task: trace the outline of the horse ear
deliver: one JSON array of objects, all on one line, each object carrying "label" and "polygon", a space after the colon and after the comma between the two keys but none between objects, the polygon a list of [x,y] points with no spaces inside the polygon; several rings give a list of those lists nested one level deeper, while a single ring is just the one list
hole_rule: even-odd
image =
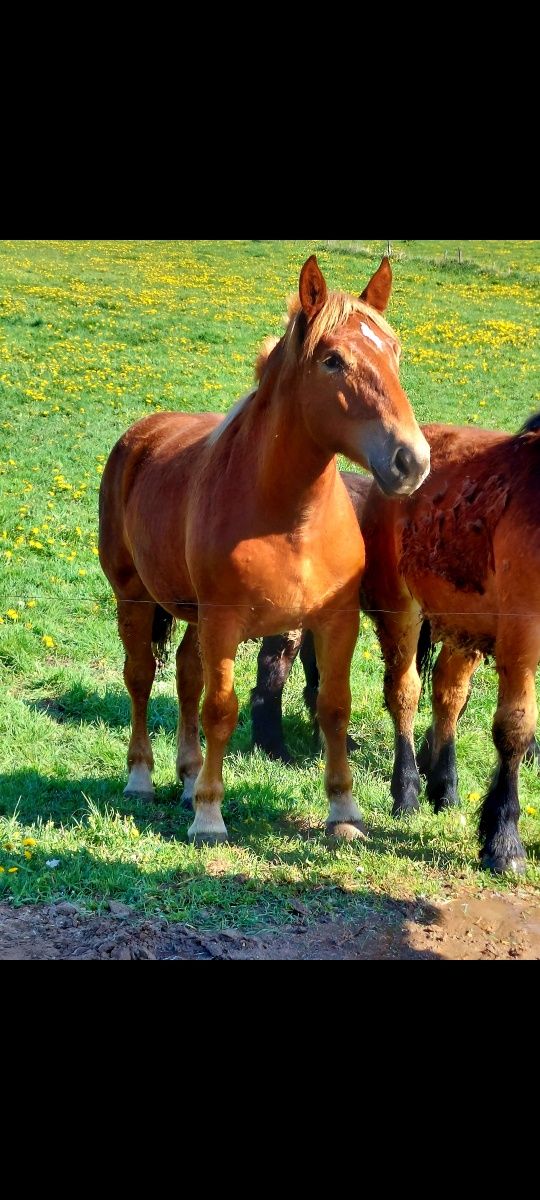
[{"label": "horse ear", "polygon": [[323,276],[318,266],[315,255],[311,255],[302,268],[300,276],[299,287],[300,302],[303,310],[309,320],[321,310],[327,298],[327,287]]},{"label": "horse ear", "polygon": [[389,301],[392,285],[392,273],[389,258],[384,256],[378,269],[375,273],[362,293],[360,299],[381,313],[385,311]]}]

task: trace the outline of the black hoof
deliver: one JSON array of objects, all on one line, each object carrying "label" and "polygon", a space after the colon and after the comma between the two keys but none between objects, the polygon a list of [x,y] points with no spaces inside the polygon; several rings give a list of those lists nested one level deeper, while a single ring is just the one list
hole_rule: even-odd
[{"label": "black hoof", "polygon": [[498,874],[510,873],[516,875],[522,875],[526,869],[526,859],[521,856],[516,856],[491,853],[481,851],[480,860],[482,868]]},{"label": "black hoof", "polygon": [[454,792],[451,792],[440,797],[431,798],[428,794],[428,798],[433,805],[434,813],[438,814],[442,811],[460,806],[460,799],[458,794]]},{"label": "black hoof", "polygon": [[392,809],[392,815],[395,817],[399,817],[418,810],[420,807],[418,796],[416,793],[412,794],[407,797],[395,800]]},{"label": "black hoof", "polygon": [[285,765],[292,765],[293,759],[286,747],[284,743],[274,743],[265,745],[260,742],[255,742],[252,749],[259,749],[264,753],[273,761],[281,762]]}]

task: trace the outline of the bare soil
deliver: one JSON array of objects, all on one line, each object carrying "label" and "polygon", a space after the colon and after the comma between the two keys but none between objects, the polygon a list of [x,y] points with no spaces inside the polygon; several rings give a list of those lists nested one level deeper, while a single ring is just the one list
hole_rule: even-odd
[{"label": "bare soil", "polygon": [[298,918],[293,924],[255,934],[232,928],[216,933],[158,919],[139,919],[128,906],[111,901],[108,914],[87,914],[76,905],[64,901],[53,905],[12,907],[0,904],[0,960],[199,960],[226,959],[271,960],[366,959],[388,960],[540,959],[540,897],[523,891],[510,894],[483,891],[436,903],[391,902],[382,909],[366,908],[364,917],[351,923],[330,918],[315,922],[308,920],[308,911],[300,902],[296,907]]}]

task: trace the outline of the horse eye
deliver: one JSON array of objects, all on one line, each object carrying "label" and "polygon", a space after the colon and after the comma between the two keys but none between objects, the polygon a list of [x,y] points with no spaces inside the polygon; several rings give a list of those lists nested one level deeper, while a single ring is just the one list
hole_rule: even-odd
[{"label": "horse eye", "polygon": [[340,356],[336,354],[332,354],[323,360],[323,364],[329,371],[340,371],[345,369],[345,365],[344,362]]}]

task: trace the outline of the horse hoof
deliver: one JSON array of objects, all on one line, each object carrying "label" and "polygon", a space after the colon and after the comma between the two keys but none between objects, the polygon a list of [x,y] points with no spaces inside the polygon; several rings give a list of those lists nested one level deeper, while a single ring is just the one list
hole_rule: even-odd
[{"label": "horse hoof", "polygon": [[452,793],[433,801],[434,813],[438,814],[443,811],[460,806],[460,798],[456,793]]},{"label": "horse hoof", "polygon": [[510,873],[516,875],[522,875],[526,869],[526,859],[519,857],[513,857],[500,854],[493,854],[485,853],[480,856],[480,862],[483,869],[489,870],[497,874],[501,874]]},{"label": "horse hoof", "polygon": [[420,804],[417,798],[413,801],[407,802],[395,802],[391,811],[391,815],[396,818],[408,815],[419,810]]},{"label": "horse hoof", "polygon": [[367,827],[360,821],[349,822],[339,821],[327,822],[325,830],[326,836],[329,840],[350,842],[360,838],[365,840],[368,836]]},{"label": "horse hoof", "polygon": [[181,808],[188,811],[193,811],[193,791],[187,791],[184,789],[181,796],[180,803]]},{"label": "horse hoof", "polygon": [[155,801],[155,791],[144,791],[133,789],[126,787],[123,792],[123,797],[139,800],[145,802]]},{"label": "horse hoof", "polygon": [[197,848],[205,846],[212,846],[229,842],[227,831],[223,832],[196,832],[193,834],[188,833],[188,839],[190,843]]},{"label": "horse hoof", "polygon": [[283,764],[288,766],[293,764],[293,759],[290,753],[285,749],[275,748],[267,752],[269,758],[273,761],[280,762]]}]

